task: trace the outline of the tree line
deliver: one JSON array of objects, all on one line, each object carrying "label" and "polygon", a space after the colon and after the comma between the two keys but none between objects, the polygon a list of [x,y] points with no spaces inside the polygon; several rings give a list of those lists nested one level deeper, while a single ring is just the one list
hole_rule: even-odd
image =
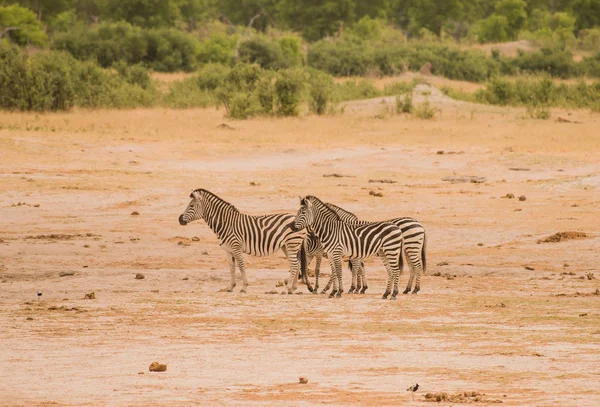
[{"label": "tree line", "polygon": [[600,26],[600,0],[342,0],[51,0],[0,0],[0,35],[9,37],[19,43],[25,42],[43,44],[45,34],[68,29],[80,23],[89,24],[124,21],[141,28],[173,28],[190,32],[197,30],[207,21],[216,20],[235,26],[248,26],[263,32],[271,28],[299,32],[306,41],[316,41],[325,37],[343,34],[344,30],[365,19],[373,19],[383,21],[403,31],[407,37],[420,37],[427,35],[452,38],[458,41],[471,38],[481,42],[516,40],[521,32],[544,32],[548,34],[562,30],[562,36],[569,34],[577,36],[581,32]]}]

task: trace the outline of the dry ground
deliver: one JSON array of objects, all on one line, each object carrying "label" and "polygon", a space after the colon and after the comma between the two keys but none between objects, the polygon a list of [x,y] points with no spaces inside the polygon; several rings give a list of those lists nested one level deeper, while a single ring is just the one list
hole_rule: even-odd
[{"label": "dry ground", "polygon": [[[482,404],[600,406],[600,333],[598,248],[600,240],[600,139],[599,116],[574,111],[573,115],[581,124],[523,120],[519,110],[469,109],[442,103],[442,115],[429,122],[402,115],[381,120],[360,112],[334,116],[228,122],[233,129],[217,128],[224,121],[222,110],[77,111],[63,114],[0,114],[0,383],[2,406],[28,406],[351,405],[423,405],[425,392],[485,392]],[[251,285],[248,294],[217,292],[228,283],[227,264],[214,236],[204,223],[180,227],[176,220],[187,204],[190,189],[207,188],[235,204],[240,210],[254,214],[297,210],[299,195],[311,193],[374,220],[404,215],[420,218],[429,232],[428,272],[418,295],[401,296],[396,302],[380,300],[386,273],[378,260],[366,262],[371,284],[366,295],[349,295],[333,300],[298,289],[303,295],[267,295],[287,273],[283,256],[247,259]],[[562,230],[584,232],[589,238],[537,244],[537,240]],[[441,178],[456,175],[485,176],[486,183],[450,184]],[[154,361],[168,364],[167,373],[150,373],[147,367]],[[414,399],[404,389],[417,382],[421,386]],[[382,178],[398,181],[392,184],[369,183]],[[298,376],[308,377],[308,384],[298,384]],[[368,195],[371,190],[384,193],[381,198]],[[501,198],[509,193],[527,200]],[[333,172],[348,178],[322,177]],[[83,299],[94,291],[96,300]]]}]

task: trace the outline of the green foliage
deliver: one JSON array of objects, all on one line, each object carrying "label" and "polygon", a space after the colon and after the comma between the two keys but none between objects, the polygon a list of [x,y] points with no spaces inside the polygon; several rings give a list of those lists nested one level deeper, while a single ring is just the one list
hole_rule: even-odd
[{"label": "green foliage", "polygon": [[244,119],[261,113],[261,105],[258,98],[257,85],[262,72],[260,66],[256,64],[237,64],[225,77],[223,85],[216,90],[217,96],[220,102],[224,105],[228,117],[235,119]]},{"label": "green foliage", "polygon": [[80,26],[71,31],[63,33],[57,33],[54,38],[53,48],[67,51],[79,60],[96,59],[101,66],[108,67],[119,61],[124,61],[129,64],[137,64],[142,63],[157,71],[170,72],[178,70],[191,71],[196,67],[196,56],[198,52],[198,41],[180,31],[173,29],[155,29],[145,30],[120,21],[119,23],[106,23],[94,28]]},{"label": "green foliage", "polygon": [[196,76],[196,80],[199,88],[203,90],[208,90],[212,91],[224,85],[226,78],[231,71],[230,67],[218,64],[208,64],[201,67],[198,71],[198,75]]},{"label": "green foliage", "polygon": [[294,41],[293,37],[288,37],[284,38],[280,41],[273,41],[264,36],[259,35],[255,35],[239,44],[238,51],[238,57],[241,62],[246,63],[255,63],[266,69],[284,69],[299,65],[302,61],[300,55],[300,45]]},{"label": "green foliage", "polygon": [[201,43],[198,48],[197,61],[202,64],[211,63],[217,63],[229,65],[233,63],[233,62],[237,40],[237,36],[228,36],[223,34],[219,34],[210,37],[209,39]]},{"label": "green foliage", "polygon": [[549,119],[551,115],[549,109],[543,106],[532,104],[527,106],[526,113],[529,118],[534,119],[541,120],[545,120]]},{"label": "green foliage", "polygon": [[580,40],[581,48],[585,50],[592,51],[600,52],[600,28],[591,28],[593,29],[588,29],[580,31]]},{"label": "green foliage", "polygon": [[310,111],[319,115],[326,113],[331,102],[334,83],[331,76],[320,71],[312,69],[308,69],[309,101],[309,107]]},{"label": "green foliage", "polygon": [[509,24],[508,20],[505,16],[499,15],[494,14],[481,22],[479,31],[478,35],[480,43],[497,42],[503,42],[508,40],[509,36],[508,32],[509,28]]},{"label": "green foliage", "polygon": [[191,77],[183,80],[172,83],[166,95],[163,97],[162,104],[169,107],[183,109],[183,108],[206,107],[217,104],[217,100],[213,93],[200,87],[198,81],[199,78]]},{"label": "green foliage", "polygon": [[4,29],[15,28],[15,29],[7,32],[7,37],[15,43],[21,45],[26,45],[30,44],[40,46],[45,46],[48,41],[47,36],[43,30],[43,25],[37,19],[35,13],[28,9],[15,4],[6,7],[0,6],[0,32],[4,31]]},{"label": "green foliage", "polygon": [[523,0],[501,0],[495,3],[495,9],[498,16],[506,17],[508,39],[516,39],[519,32],[526,22],[527,14],[525,10],[527,3]]},{"label": "green foliage", "polygon": [[501,78],[492,78],[486,85],[485,89],[476,92],[477,101],[497,105],[504,105],[525,106],[546,107],[551,106],[571,108],[585,108],[593,106],[600,98],[600,81],[589,85],[582,80],[575,84],[555,84],[547,75],[539,78],[520,78],[515,81]]},{"label": "green foliage", "polygon": [[522,72],[535,73],[544,72],[556,77],[566,78],[576,76],[578,72],[578,67],[570,52],[557,49],[552,49],[544,48],[538,52],[522,53],[511,61],[512,65]]},{"label": "green foliage", "polygon": [[282,116],[298,116],[298,106],[301,100],[305,84],[305,76],[302,70],[298,69],[289,69],[278,72],[275,82],[274,88],[276,97],[275,99],[276,113]]},{"label": "green foliage", "polygon": [[340,84],[334,84],[334,90],[335,100],[338,102],[342,101],[366,99],[381,96],[381,92],[369,81],[364,79],[359,80],[347,80]]}]

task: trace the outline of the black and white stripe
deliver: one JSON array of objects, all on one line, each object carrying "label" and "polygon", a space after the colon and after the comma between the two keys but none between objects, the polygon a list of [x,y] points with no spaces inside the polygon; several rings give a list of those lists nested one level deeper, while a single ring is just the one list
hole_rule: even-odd
[{"label": "black and white stripe", "polygon": [[243,253],[255,256],[268,256],[282,249],[290,264],[290,279],[291,285],[287,285],[289,295],[297,288],[298,269],[302,267],[302,274],[306,276],[305,251],[303,243],[307,234],[306,229],[298,230],[294,227],[295,215],[284,213],[270,215],[254,216],[241,213],[232,205],[205,189],[195,189],[190,195],[191,200],[186,209],[179,217],[179,224],[184,225],[199,219],[203,219],[219,239],[220,245],[225,251],[229,262],[231,282],[225,291],[231,292],[236,285],[235,266],[239,268],[243,282],[243,286],[240,292],[246,292],[248,282],[245,271]]},{"label": "black and white stripe", "polygon": [[[400,217],[384,221],[397,225],[401,229],[403,236],[403,252],[410,269],[410,276],[404,294],[410,293],[416,276],[415,288],[411,293],[415,294],[420,291],[420,284],[421,276],[426,270],[426,250],[427,238],[425,229],[422,224],[413,218],[405,217]],[[354,214],[331,203],[326,204],[338,214],[343,221],[350,223],[363,223]],[[356,274],[353,270],[353,284],[358,288],[361,284],[361,280],[366,277],[363,263],[357,275],[356,285],[354,280]],[[332,278],[325,288],[326,291],[331,284]],[[402,262],[400,266],[402,274]],[[363,292],[367,288],[362,288]]]},{"label": "black and white stripe", "polygon": [[[375,255],[381,257],[388,272],[388,283],[383,298],[391,294],[391,299],[395,299],[398,292],[399,263],[401,260],[402,232],[396,225],[385,222],[378,222],[359,224],[345,223],[338,214],[317,198],[312,195],[301,199],[295,223],[296,229],[309,228],[319,239],[330,262],[332,270],[332,275],[336,276],[330,296],[341,296],[343,291],[342,276],[342,260],[345,256],[352,260],[370,257]],[[392,293],[392,282],[394,287]]]}]

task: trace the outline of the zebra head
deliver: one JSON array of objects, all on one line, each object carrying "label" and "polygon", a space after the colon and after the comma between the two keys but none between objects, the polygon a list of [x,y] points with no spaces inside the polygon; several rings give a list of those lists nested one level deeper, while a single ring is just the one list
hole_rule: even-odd
[{"label": "zebra head", "polygon": [[199,219],[203,219],[204,215],[203,206],[203,200],[201,194],[199,190],[193,190],[190,196],[191,200],[186,209],[178,218],[180,225],[184,226],[191,222]]},{"label": "zebra head", "polygon": [[308,196],[304,198],[300,197],[300,207],[297,213],[296,218],[294,224],[295,229],[300,230],[308,228],[313,224],[314,220],[314,211],[313,204]]}]

